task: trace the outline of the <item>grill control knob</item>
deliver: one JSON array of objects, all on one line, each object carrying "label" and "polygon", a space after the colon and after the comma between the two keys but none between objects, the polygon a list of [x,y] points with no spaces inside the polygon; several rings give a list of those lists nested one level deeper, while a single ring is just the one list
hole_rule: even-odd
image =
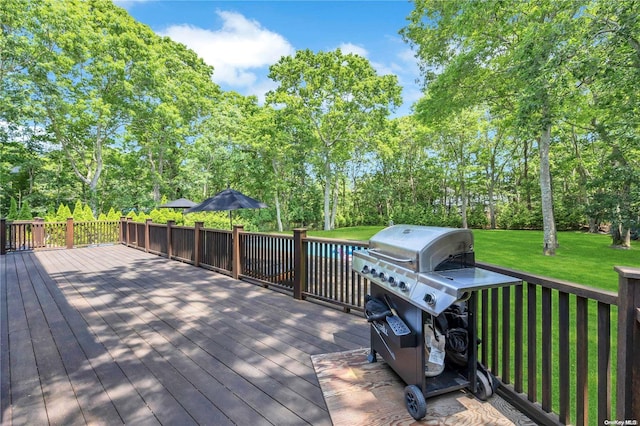
[{"label": "grill control knob", "polygon": [[380,280],[382,281],[386,281],[386,278],[384,272],[380,272],[379,275]]},{"label": "grill control knob", "polygon": [[371,271],[372,276],[376,276],[377,274],[377,272],[375,268],[373,268],[369,271]]},{"label": "grill control knob", "polygon": [[366,264],[362,269],[361,273],[364,274],[370,273],[369,272],[369,268]]},{"label": "grill control knob", "polygon": [[408,291],[409,288],[408,287],[404,281],[400,281],[399,286],[400,290],[405,292]]},{"label": "grill control knob", "polygon": [[434,306],[436,302],[436,296],[432,293],[426,293],[424,297],[424,301],[430,306]]},{"label": "grill control knob", "polygon": [[388,280],[389,284],[393,287],[396,287],[398,285],[395,280],[394,277],[389,277]]}]

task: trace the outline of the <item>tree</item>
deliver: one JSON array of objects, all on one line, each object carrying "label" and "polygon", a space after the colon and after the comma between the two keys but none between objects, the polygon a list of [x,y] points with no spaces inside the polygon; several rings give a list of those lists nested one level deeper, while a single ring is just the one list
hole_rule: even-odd
[{"label": "tree", "polygon": [[29,204],[27,200],[26,200],[22,202],[22,205],[19,213],[17,219],[20,220],[32,220],[33,218]]},{"label": "tree", "polygon": [[583,12],[588,21],[581,39],[579,59],[573,69],[582,86],[589,89],[591,96],[591,131],[600,138],[607,152],[600,156],[599,172],[590,185],[594,191],[589,209],[593,214],[608,219],[611,224],[613,246],[630,247],[630,229],[637,226],[640,215],[639,197],[640,177],[638,173],[640,153],[640,142],[637,100],[640,96],[640,20],[637,2],[630,0],[611,2],[604,0],[596,0],[589,3]]},{"label": "tree", "polygon": [[149,167],[149,177],[152,183],[153,200],[157,203],[160,199],[160,194],[164,192],[176,193],[178,188],[172,187],[179,173],[180,165],[186,157],[183,147],[198,134],[198,123],[212,115],[214,102],[219,96],[219,88],[211,79],[213,68],[207,65],[192,51],[168,38],[154,40],[150,43],[147,61],[137,66],[147,68],[148,77],[140,82],[133,96],[132,106],[134,111],[132,122],[127,128],[127,137],[133,147],[140,147],[142,156]]},{"label": "tree", "polygon": [[565,64],[572,57],[574,44],[571,38],[582,24],[581,4],[571,1],[545,1],[533,3],[516,1],[496,2],[416,0],[408,26],[402,30],[403,37],[418,49],[417,55],[421,61],[428,95],[418,106],[418,114],[426,119],[432,114],[439,116],[458,112],[469,106],[487,104],[493,114],[500,115],[512,112],[524,137],[536,140],[539,146],[540,173],[539,177],[544,227],[543,254],[554,255],[557,243],[549,156],[554,127],[580,92]]},{"label": "tree", "polygon": [[8,211],[7,218],[9,220],[17,220],[19,216],[18,211],[17,203],[15,199],[16,198],[11,197],[10,202],[9,213]]},{"label": "tree", "polygon": [[339,50],[314,53],[309,50],[299,50],[294,57],[284,57],[270,68],[269,77],[279,84],[277,89],[268,93],[267,100],[270,105],[285,107],[295,127],[311,129],[312,137],[308,142],[307,154],[310,162],[324,182],[324,229],[334,228],[338,200],[336,187],[345,164],[367,137],[366,131],[375,131],[389,113],[389,108],[400,104],[400,88],[397,82],[397,77],[392,75],[378,76],[369,62],[363,57],[352,54],[344,54]]}]

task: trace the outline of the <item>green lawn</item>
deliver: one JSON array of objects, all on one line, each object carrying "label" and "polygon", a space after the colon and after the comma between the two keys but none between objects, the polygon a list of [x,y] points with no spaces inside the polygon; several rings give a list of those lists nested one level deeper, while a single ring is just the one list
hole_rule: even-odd
[{"label": "green lawn", "polygon": [[[543,231],[479,230],[474,230],[476,260],[550,277],[613,291],[617,291],[618,275],[612,268],[617,265],[621,266],[640,267],[640,241],[632,241],[632,248],[628,250],[610,249],[611,238],[607,235],[578,232],[558,232],[559,246],[556,256],[542,256]],[[383,227],[377,226],[360,226],[362,227],[343,228],[330,231],[309,231],[308,236],[366,241]]]}]

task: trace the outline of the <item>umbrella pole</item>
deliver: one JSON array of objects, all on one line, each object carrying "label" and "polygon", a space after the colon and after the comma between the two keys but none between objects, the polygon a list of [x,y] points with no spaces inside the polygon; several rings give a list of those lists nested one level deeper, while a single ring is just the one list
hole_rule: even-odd
[{"label": "umbrella pole", "polygon": [[232,219],[232,210],[229,210],[229,215],[230,225],[230,229],[233,230]]}]

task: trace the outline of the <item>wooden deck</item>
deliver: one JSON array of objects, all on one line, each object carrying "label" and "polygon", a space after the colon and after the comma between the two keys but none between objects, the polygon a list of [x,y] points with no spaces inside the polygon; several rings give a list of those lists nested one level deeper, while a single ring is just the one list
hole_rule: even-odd
[{"label": "wooden deck", "polygon": [[[175,425],[201,424],[206,425],[330,425],[332,421],[310,356],[366,348],[369,344],[369,326],[359,314],[349,314],[314,303],[297,301],[290,296],[206,270],[118,245],[92,248],[11,253],[0,257],[0,424],[4,425],[160,424]],[[497,424],[478,410],[479,424]],[[431,415],[444,419],[447,414],[432,406]],[[407,412],[400,401],[397,408],[406,418]]]},{"label": "wooden deck", "polygon": [[309,355],[354,349],[368,345],[368,327],[361,317],[304,301],[212,272],[122,246],[108,246],[82,249],[11,253],[1,258],[1,395],[2,424],[27,425],[60,424],[159,424],[262,425],[332,424]]}]

